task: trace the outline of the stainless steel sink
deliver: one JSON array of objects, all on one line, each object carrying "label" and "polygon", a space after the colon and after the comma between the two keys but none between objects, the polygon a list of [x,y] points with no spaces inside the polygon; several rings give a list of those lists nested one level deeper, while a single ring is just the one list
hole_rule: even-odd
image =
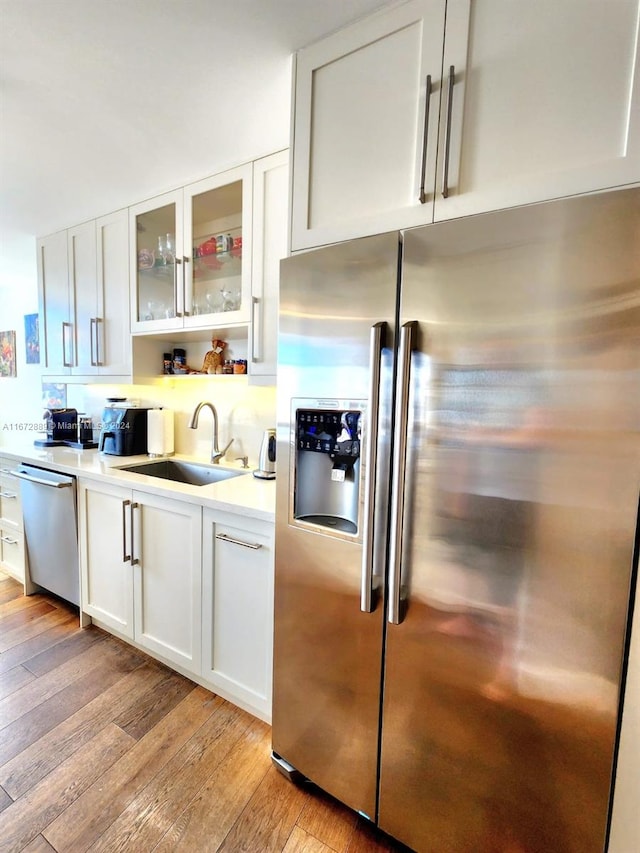
[{"label": "stainless steel sink", "polygon": [[164,460],[136,464],[119,468],[118,470],[130,472],[191,485],[206,485],[243,475],[247,472],[226,469],[208,465],[177,460]]}]

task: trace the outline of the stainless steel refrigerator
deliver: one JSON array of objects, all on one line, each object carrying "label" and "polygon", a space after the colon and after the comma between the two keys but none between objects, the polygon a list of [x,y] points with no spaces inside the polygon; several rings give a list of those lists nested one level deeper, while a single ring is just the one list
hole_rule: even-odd
[{"label": "stainless steel refrigerator", "polygon": [[630,597],[635,580],[640,478],[640,190],[632,189],[535,205],[335,245],[291,257],[281,267],[278,385],[275,640],[273,752],[280,767],[303,775],[410,847],[435,853],[588,853],[605,849],[628,640]]}]

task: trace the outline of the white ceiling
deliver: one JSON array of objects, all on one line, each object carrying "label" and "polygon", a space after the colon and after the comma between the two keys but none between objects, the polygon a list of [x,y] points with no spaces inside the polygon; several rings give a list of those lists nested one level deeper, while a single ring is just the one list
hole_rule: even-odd
[{"label": "white ceiling", "polygon": [[382,0],[103,0],[0,0],[0,232],[5,243],[12,233],[42,235],[113,210],[288,145],[290,98],[290,53],[384,4]]}]

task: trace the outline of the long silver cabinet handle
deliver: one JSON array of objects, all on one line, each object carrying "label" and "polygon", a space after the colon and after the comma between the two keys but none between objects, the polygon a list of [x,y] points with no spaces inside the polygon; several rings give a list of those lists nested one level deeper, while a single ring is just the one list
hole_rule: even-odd
[{"label": "long silver cabinet handle", "polygon": [[370,334],[369,366],[368,425],[364,457],[365,467],[363,537],[361,579],[361,595],[360,608],[362,612],[374,612],[377,603],[373,588],[374,566],[374,543],[375,529],[374,524],[375,502],[375,472],[377,463],[380,389],[380,373],[382,350],[385,344],[386,323],[378,322],[371,327]]},{"label": "long silver cabinet handle", "polygon": [[131,566],[140,564],[140,558],[135,556],[135,547],[134,524],[134,511],[140,508],[140,504],[136,502],[132,502],[130,505],[130,513],[131,533],[130,537],[131,549]]},{"label": "long silver cabinet handle", "polygon": [[8,492],[4,491],[0,491],[0,497],[1,497],[5,499],[16,499],[17,497],[17,493]]},{"label": "long silver cabinet handle", "polygon": [[186,296],[187,292],[186,288],[187,280],[187,266],[189,262],[189,256],[183,256],[182,284],[183,302],[183,310],[184,316],[189,316],[191,312],[187,308],[187,301]]},{"label": "long silver cabinet handle", "polygon": [[67,361],[67,355],[66,336],[65,331],[67,328],[72,329],[72,324],[69,322],[62,322],[62,338],[63,360],[63,367],[73,367],[73,353],[71,356],[69,361]]},{"label": "long silver cabinet handle", "polygon": [[223,533],[215,534],[215,538],[226,542],[248,548],[253,550],[257,550],[263,547],[261,543],[249,543],[229,536]]},{"label": "long silver cabinet handle", "polygon": [[418,323],[410,320],[401,327],[400,337],[396,394],[395,425],[395,433],[391,501],[391,521],[389,553],[389,597],[388,620],[390,624],[400,624],[402,620],[401,607],[401,588],[402,536],[404,509],[405,469],[407,450],[408,408],[412,351],[414,346],[414,337]]},{"label": "long silver cabinet handle", "polygon": [[427,201],[425,191],[426,167],[428,137],[430,102],[432,91],[432,76],[427,74],[425,88],[425,109],[423,135],[422,162],[421,167],[421,180],[419,192],[419,200],[422,205]]},{"label": "long silver cabinet handle", "polygon": [[[256,363],[261,360],[262,355],[261,350],[262,344],[261,337],[256,319],[260,305],[260,300],[255,295],[252,299],[251,332],[251,359],[252,363]],[[259,339],[259,346],[255,343]]]},{"label": "long silver cabinet handle", "polygon": [[11,537],[7,536],[0,536],[0,541],[10,545],[14,545],[18,544],[18,540],[16,539],[12,539]]},{"label": "long silver cabinet handle", "polygon": [[91,366],[97,366],[94,351],[95,332],[95,328],[96,318],[90,318],[90,362]]},{"label": "long silver cabinet handle", "polygon": [[95,359],[96,361],[95,366],[103,366],[103,362],[100,355],[100,328],[103,323],[103,319],[99,317],[95,317]]},{"label": "long silver cabinet handle", "polygon": [[18,478],[31,482],[54,488],[65,488],[70,487],[74,484],[72,480],[57,482],[47,480],[30,475],[18,470],[16,470],[11,473]]},{"label": "long silver cabinet handle", "polygon": [[[178,268],[181,267],[181,275],[182,273],[182,259],[175,257],[174,274],[174,316],[176,317],[183,316],[178,311]],[[184,286],[184,279],[182,274],[183,282],[183,288]]]},{"label": "long silver cabinet handle", "polygon": [[131,561],[131,554],[127,554],[126,529],[126,523],[127,509],[130,505],[131,501],[127,499],[122,501],[122,550],[123,562],[127,562]]},{"label": "long silver cabinet handle", "polygon": [[444,164],[442,186],[442,194],[443,198],[447,198],[449,194],[448,178],[450,153],[451,127],[452,110],[455,79],[455,68],[452,64],[449,69],[448,90],[448,96],[446,120]]}]

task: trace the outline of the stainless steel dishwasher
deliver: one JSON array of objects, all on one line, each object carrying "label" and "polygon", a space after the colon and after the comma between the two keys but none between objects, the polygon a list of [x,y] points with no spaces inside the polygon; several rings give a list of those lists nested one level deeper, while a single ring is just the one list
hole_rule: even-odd
[{"label": "stainless steel dishwasher", "polygon": [[76,502],[76,478],[21,463],[12,473],[22,481],[20,485],[23,513],[24,532],[28,558],[29,573],[33,583],[79,606],[80,602]]}]

